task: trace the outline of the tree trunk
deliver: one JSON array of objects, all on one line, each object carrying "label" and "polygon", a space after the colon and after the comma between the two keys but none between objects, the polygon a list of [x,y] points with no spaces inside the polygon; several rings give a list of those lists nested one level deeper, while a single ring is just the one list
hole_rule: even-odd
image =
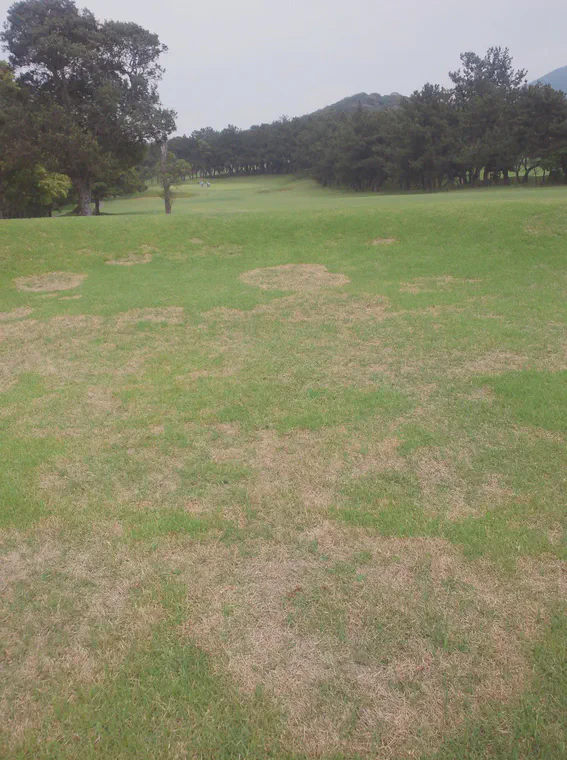
[{"label": "tree trunk", "polygon": [[171,194],[171,188],[169,184],[165,184],[164,187],[164,191],[165,213],[170,214],[172,209]]},{"label": "tree trunk", "polygon": [[99,214],[100,216],[100,201],[98,198],[94,200],[95,208],[94,215],[98,216]]},{"label": "tree trunk", "polygon": [[168,179],[167,170],[168,142],[165,138],[161,147],[161,157],[162,183],[164,192],[165,214],[171,214],[172,206],[171,184]]},{"label": "tree trunk", "polygon": [[89,183],[85,182],[81,180],[76,183],[76,187],[79,197],[78,210],[78,214],[82,216],[92,216],[91,195],[91,189]]}]

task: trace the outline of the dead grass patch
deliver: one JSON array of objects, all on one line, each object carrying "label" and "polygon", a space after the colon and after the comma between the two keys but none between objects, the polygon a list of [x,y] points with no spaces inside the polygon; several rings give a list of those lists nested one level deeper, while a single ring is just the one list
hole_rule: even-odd
[{"label": "dead grass patch", "polygon": [[206,242],[204,240],[198,237],[192,237],[189,242],[194,245],[202,245]]},{"label": "dead grass patch", "polygon": [[0,701],[0,720],[12,746],[16,746],[27,730],[38,730],[51,713],[50,695],[56,698],[59,694],[72,699],[74,690],[86,684],[101,683],[108,673],[120,665],[130,648],[148,639],[156,624],[165,617],[165,609],[153,599],[151,590],[159,581],[154,568],[143,556],[136,556],[130,551],[109,549],[106,538],[95,534],[87,551],[70,551],[52,539],[44,538],[36,547],[23,546],[0,559],[0,564],[5,584],[0,602],[3,650],[3,697]]},{"label": "dead grass patch", "polygon": [[289,519],[290,510],[310,522],[317,511],[326,509],[331,505],[337,481],[343,465],[342,456],[331,444],[335,432],[315,433],[301,430],[283,437],[272,431],[263,431],[255,443],[252,458],[252,465],[256,471],[256,477],[249,486],[252,501],[273,514],[275,507],[279,512],[278,519]]},{"label": "dead grass patch", "polygon": [[312,264],[288,264],[279,266],[251,270],[240,275],[240,280],[246,284],[255,286],[265,290],[273,290],[312,291],[327,287],[337,287],[347,284],[350,280],[345,275],[330,273],[325,266]]},{"label": "dead grass patch", "polygon": [[502,473],[486,473],[482,483],[475,483],[475,479],[467,475],[470,462],[471,450],[467,447],[454,446],[449,449],[442,450],[436,447],[423,447],[412,457],[411,462],[420,484],[425,510],[444,513],[451,521],[482,514],[486,509],[498,507],[516,497],[515,491],[508,486]]},{"label": "dead grass patch", "polygon": [[16,286],[19,290],[31,292],[50,292],[68,290],[78,287],[83,283],[87,276],[86,274],[78,274],[67,272],[51,272],[46,274],[24,277],[20,277],[15,279]]},{"label": "dead grass patch", "polygon": [[60,297],[59,300],[61,302],[67,301],[80,300],[82,297],[82,295],[74,295],[72,296],[68,296]]},{"label": "dead grass patch", "polygon": [[[0,324],[0,342],[5,342],[5,351],[0,367],[0,390],[6,390],[14,384],[21,373],[33,372],[45,377],[56,376],[78,379],[78,354],[88,352],[89,338],[97,334],[103,319],[99,317],[84,315],[54,317],[46,321],[28,319]],[[80,367],[84,370],[90,365],[82,363]]]},{"label": "dead grass patch", "polygon": [[397,242],[397,241],[394,237],[382,238],[379,237],[374,239],[371,242],[372,245],[376,246],[391,245]]},{"label": "dead grass patch", "polygon": [[371,296],[361,297],[342,292],[322,290],[318,292],[311,292],[307,295],[300,293],[275,299],[268,303],[260,304],[249,310],[230,309],[225,307],[218,307],[202,314],[205,318],[210,319],[237,322],[253,319],[262,318],[293,323],[312,323],[348,325],[368,320],[380,322],[386,319],[396,316],[400,313],[392,310],[389,299],[382,296]]},{"label": "dead grass patch", "polygon": [[122,257],[117,259],[111,259],[105,262],[107,265],[120,266],[132,266],[149,263],[152,261],[152,254],[146,251],[146,252],[140,254],[134,253],[129,253]]},{"label": "dead grass patch", "polygon": [[120,401],[114,394],[110,388],[99,386],[94,386],[89,388],[87,392],[86,401],[92,413],[97,414],[107,414],[115,412],[119,409],[121,405]]},{"label": "dead grass patch", "polygon": [[538,214],[533,216],[524,223],[524,232],[529,235],[537,237],[541,236],[558,237],[563,237],[567,232],[567,226],[563,223],[557,220],[551,219],[544,214]]},{"label": "dead grass patch", "polygon": [[537,595],[514,584],[505,589],[486,569],[468,565],[454,548],[442,540],[377,538],[325,524],[305,535],[306,545],[315,542],[318,551],[301,553],[279,545],[263,545],[255,557],[242,557],[221,546],[202,548],[187,569],[188,599],[192,614],[183,630],[211,653],[245,691],[252,693],[259,685],[282,706],[288,716],[288,740],[292,748],[316,755],[336,752],[412,756],[442,740],[447,724],[455,725],[489,699],[507,701],[521,688],[528,671],[522,652],[522,638],[536,630],[539,606]]},{"label": "dead grass patch", "polygon": [[5,321],[21,319],[27,317],[31,315],[34,310],[28,307],[20,307],[7,312],[0,312],[0,321]]},{"label": "dead grass patch", "polygon": [[353,445],[350,452],[352,457],[351,464],[353,468],[352,477],[361,477],[373,472],[381,472],[389,470],[396,470],[401,471],[407,469],[407,460],[398,453],[401,442],[396,436],[389,436],[381,440],[365,440],[363,446],[359,443]]},{"label": "dead grass patch", "polygon": [[482,281],[479,279],[468,279],[458,278],[449,275],[437,277],[420,277],[408,282],[400,284],[400,292],[404,292],[413,294],[426,293],[448,290],[453,286],[467,284],[474,284]]},{"label": "dead grass patch", "polygon": [[236,244],[223,244],[221,245],[217,245],[205,246],[200,249],[199,254],[203,256],[207,255],[228,256],[236,256],[241,254],[244,246]]},{"label": "dead grass patch", "polygon": [[496,396],[494,392],[491,388],[487,386],[482,386],[484,387],[477,388],[470,392],[466,397],[470,400],[491,403],[495,400]]},{"label": "dead grass patch", "polygon": [[479,358],[467,362],[461,371],[467,374],[490,375],[494,375],[513,370],[521,370],[526,368],[530,361],[528,357],[504,351],[492,351]]},{"label": "dead grass patch", "polygon": [[413,462],[420,485],[425,508],[434,511],[445,510],[449,519],[460,519],[478,514],[475,503],[471,498],[467,498],[467,483],[458,473],[454,459],[435,447],[427,447],[419,450],[413,458]]},{"label": "dead grass patch", "polygon": [[161,323],[172,325],[181,324],[183,321],[184,311],[182,307],[159,307],[155,308],[140,308],[129,310],[118,315],[116,319],[116,323],[118,327],[142,322]]}]

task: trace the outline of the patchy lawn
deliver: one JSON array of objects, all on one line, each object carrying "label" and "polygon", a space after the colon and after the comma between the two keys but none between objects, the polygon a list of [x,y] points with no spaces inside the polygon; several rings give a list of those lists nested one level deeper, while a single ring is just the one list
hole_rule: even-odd
[{"label": "patchy lawn", "polygon": [[7,758],[428,758],[562,757],[567,753],[566,562],[567,446],[567,192],[563,189],[380,198],[326,193],[301,182],[267,178],[214,184],[207,195],[180,197],[172,218],[153,214],[160,201],[152,196],[105,205],[113,217],[2,222],[0,229],[0,534],[1,634],[0,755]]}]

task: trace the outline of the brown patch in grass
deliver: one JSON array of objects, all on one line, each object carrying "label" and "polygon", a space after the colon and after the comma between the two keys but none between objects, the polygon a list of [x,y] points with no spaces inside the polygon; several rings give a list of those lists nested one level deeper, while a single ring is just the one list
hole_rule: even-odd
[{"label": "brown patch in grass", "polygon": [[200,255],[209,255],[230,256],[241,255],[243,248],[243,246],[236,244],[221,244],[223,245],[206,246],[201,249]]},{"label": "brown patch in grass", "polygon": [[59,301],[63,302],[64,301],[69,301],[78,300],[82,298],[82,295],[75,295],[73,296],[69,296],[61,297],[60,296]]},{"label": "brown patch in grass", "polygon": [[255,557],[242,557],[224,546],[203,547],[186,567],[190,616],[184,630],[214,656],[244,690],[252,694],[259,685],[283,707],[288,717],[288,741],[291,749],[314,755],[358,752],[370,756],[383,752],[390,756],[415,756],[441,742],[449,726],[457,726],[466,715],[477,712],[488,699],[507,701],[521,688],[528,669],[522,653],[522,637],[537,631],[538,596],[513,583],[507,589],[484,568],[467,564],[456,549],[442,540],[378,538],[325,524],[305,535],[306,546],[316,542],[317,552],[300,552],[275,544],[258,547]]},{"label": "brown patch in grass", "polygon": [[184,507],[187,512],[194,515],[198,515],[203,513],[205,509],[203,503],[198,500],[190,500],[184,503]]},{"label": "brown patch in grass", "polygon": [[510,498],[514,497],[515,493],[513,489],[507,487],[504,482],[503,476],[498,474],[493,473],[488,476],[481,488],[482,493],[489,501],[492,507],[496,503],[500,503]]},{"label": "brown patch in grass", "polygon": [[111,259],[105,262],[107,265],[126,266],[131,266],[149,263],[152,261],[152,254],[148,252],[145,252],[141,254],[129,253],[122,257],[117,259]]},{"label": "brown patch in grass", "polygon": [[0,701],[0,719],[9,747],[15,747],[27,731],[36,732],[51,719],[53,700],[74,700],[76,693],[87,684],[100,684],[108,673],[118,668],[131,647],[147,641],[155,625],[165,617],[165,610],[153,598],[153,589],[161,582],[152,563],[138,553],[108,547],[108,536],[93,532],[87,551],[69,550],[53,539],[43,536],[37,546],[24,545],[0,559],[5,584],[0,600],[2,627],[3,666],[1,677],[3,697]]},{"label": "brown patch in grass", "polygon": [[392,311],[389,299],[382,296],[370,296],[362,297],[340,292],[323,290],[306,294],[299,293],[275,299],[268,303],[260,304],[249,310],[230,309],[225,307],[218,307],[202,314],[205,318],[210,319],[237,322],[260,318],[265,318],[292,323],[316,323],[346,326],[366,320],[380,322],[386,319],[397,316],[398,312]]},{"label": "brown patch in grass", "polygon": [[524,224],[524,230],[527,235],[534,236],[564,237],[567,232],[567,227],[564,222],[555,219],[551,219],[544,214],[537,214],[528,219]]},{"label": "brown patch in grass", "polygon": [[391,237],[387,238],[376,238],[371,241],[371,244],[375,246],[391,245],[397,242],[398,241],[394,238]]},{"label": "brown patch in grass", "polygon": [[[79,365],[76,354],[88,352],[89,337],[96,335],[103,319],[99,317],[84,315],[54,317],[48,321],[25,320],[0,324],[0,342],[4,341],[6,345],[5,355],[0,363],[0,389],[9,388],[16,382],[19,375],[24,372],[34,372],[42,376],[59,376],[77,379]],[[81,369],[87,366],[86,357],[80,365]]]},{"label": "brown patch in grass", "polygon": [[401,442],[396,436],[390,436],[377,441],[365,439],[363,447],[359,442],[352,448],[353,462],[354,468],[352,472],[352,477],[360,477],[372,472],[377,472],[389,470],[403,470],[407,468],[407,461],[397,452]]},{"label": "brown patch in grass", "polygon": [[20,307],[8,312],[0,312],[0,321],[5,321],[21,319],[26,317],[32,314],[33,309],[26,307]]},{"label": "brown patch in grass", "polygon": [[467,497],[467,490],[465,481],[458,475],[454,461],[439,449],[432,447],[427,447],[419,450],[413,459],[418,479],[421,487],[425,508],[432,511],[446,510],[448,519],[459,519],[477,514],[476,510],[471,499]]},{"label": "brown patch in grass", "polygon": [[251,270],[240,275],[240,280],[246,284],[256,286],[265,290],[273,290],[312,291],[327,287],[337,287],[347,284],[350,280],[345,275],[330,273],[324,265],[304,264],[288,264],[279,266]]},{"label": "brown patch in grass", "polygon": [[31,292],[50,292],[68,290],[75,288],[81,285],[88,275],[82,274],[78,274],[67,272],[53,272],[40,275],[16,278],[15,281],[16,286],[19,290]]},{"label": "brown patch in grass", "polygon": [[489,375],[494,375],[513,370],[521,370],[526,368],[530,361],[528,357],[518,355],[510,352],[500,351],[492,351],[479,358],[467,362],[460,372],[464,372],[468,374]]},{"label": "brown patch in grass", "polygon": [[496,396],[493,390],[487,386],[483,386],[483,387],[475,389],[468,394],[467,398],[474,401],[481,401],[491,403],[493,402]]},{"label": "brown patch in grass", "polygon": [[448,275],[437,277],[419,277],[409,282],[400,284],[400,292],[416,294],[448,290],[453,285],[472,284],[482,281],[479,279],[466,279],[458,278]]},{"label": "brown patch in grass", "polygon": [[109,387],[98,386],[88,388],[86,401],[92,412],[96,414],[108,414],[116,412],[120,408],[121,404]]},{"label": "brown patch in grass", "polygon": [[206,242],[204,240],[198,237],[192,237],[189,242],[194,245],[202,245]]},{"label": "brown patch in grass", "polygon": [[161,323],[172,325],[182,324],[183,320],[184,311],[182,307],[159,307],[155,308],[140,308],[129,310],[118,315],[116,320],[117,326],[121,327],[126,325],[135,324],[142,322]]},{"label": "brown patch in grass", "polygon": [[537,558],[525,557],[518,560],[518,572],[522,577],[529,588],[544,599],[555,599],[563,601],[567,598],[567,562],[554,558]]},{"label": "brown patch in grass", "polygon": [[331,505],[338,477],[343,465],[341,454],[332,443],[336,431],[330,430],[319,434],[301,430],[290,434],[281,436],[272,431],[262,431],[254,446],[251,461],[257,474],[249,488],[252,501],[273,514],[274,507],[278,510],[277,521],[289,520],[290,512],[311,522],[318,510],[326,509]]}]

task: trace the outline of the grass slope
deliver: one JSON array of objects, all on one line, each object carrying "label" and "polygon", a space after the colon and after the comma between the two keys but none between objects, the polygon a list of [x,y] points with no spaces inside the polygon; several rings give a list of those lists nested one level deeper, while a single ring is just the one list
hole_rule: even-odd
[{"label": "grass slope", "polygon": [[158,193],[106,204],[103,218],[12,221],[0,225],[0,504],[2,603],[1,756],[8,758],[142,757],[157,758],[547,758],[564,756],[567,706],[565,537],[567,397],[566,287],[567,192],[563,189],[515,189],[381,198],[329,192],[289,178],[259,178],[182,188],[171,218],[162,214]]}]

